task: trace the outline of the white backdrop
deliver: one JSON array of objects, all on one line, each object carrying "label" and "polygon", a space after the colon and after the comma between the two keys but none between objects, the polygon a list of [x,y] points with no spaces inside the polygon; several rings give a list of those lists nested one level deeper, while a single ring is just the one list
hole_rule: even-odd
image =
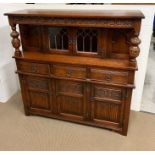
[{"label": "white backdrop", "polygon": [[142,42],[140,45],[141,52],[140,55],[137,60],[138,62],[138,70],[136,73],[135,80],[136,88],[133,93],[131,107],[132,111],[133,110],[139,111],[140,110],[142,94],[146,70],[148,56],[151,37],[152,31],[153,21],[153,17],[155,12],[155,8],[154,6],[144,5],[111,5],[76,5],[54,4],[34,4],[36,5],[30,4],[0,4],[0,102],[4,102],[8,100],[19,88],[17,77],[14,73],[15,69],[15,65],[14,60],[11,59],[14,50],[11,46],[10,41],[11,38],[9,37],[10,29],[8,25],[7,17],[2,15],[4,14],[2,13],[9,12],[15,10],[19,10],[28,8],[39,9],[70,9],[83,10],[81,9],[94,10],[98,9],[101,10],[141,10],[145,16],[145,19],[143,19],[142,23],[140,36],[139,36]]}]

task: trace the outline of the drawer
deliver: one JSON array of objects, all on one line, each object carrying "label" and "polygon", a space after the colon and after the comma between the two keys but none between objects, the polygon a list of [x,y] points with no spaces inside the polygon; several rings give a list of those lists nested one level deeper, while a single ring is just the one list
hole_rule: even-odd
[{"label": "drawer", "polygon": [[55,76],[63,77],[72,78],[81,79],[85,79],[86,77],[86,69],[84,68],[79,67],[65,66],[59,65],[55,65],[52,67],[52,71]]},{"label": "drawer", "polygon": [[18,62],[17,63],[18,69],[21,71],[26,72],[38,74],[42,74],[46,75],[50,73],[49,66],[48,64],[35,63],[29,62],[20,61]]},{"label": "drawer", "polygon": [[91,69],[91,71],[90,78],[94,80],[100,80],[107,83],[123,84],[127,84],[128,82],[128,72],[122,71],[109,70],[95,69]]}]

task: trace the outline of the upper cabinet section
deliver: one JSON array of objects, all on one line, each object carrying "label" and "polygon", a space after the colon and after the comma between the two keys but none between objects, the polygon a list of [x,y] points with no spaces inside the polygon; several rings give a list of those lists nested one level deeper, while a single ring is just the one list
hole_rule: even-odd
[{"label": "upper cabinet section", "polygon": [[123,58],[130,59],[132,62],[138,56],[140,51],[138,45],[140,43],[140,39],[138,37],[140,30],[141,23],[141,19],[144,18],[143,14],[139,11],[120,11],[110,10],[106,11],[100,10],[83,11],[65,10],[23,10],[10,13],[6,13],[9,19],[9,23],[12,29],[13,45],[16,51],[15,51],[17,55],[20,55],[20,41],[18,38],[19,34],[16,30],[16,25],[19,24],[22,45],[23,51],[37,51],[45,53],[58,54],[63,54],[85,56],[104,58]]}]

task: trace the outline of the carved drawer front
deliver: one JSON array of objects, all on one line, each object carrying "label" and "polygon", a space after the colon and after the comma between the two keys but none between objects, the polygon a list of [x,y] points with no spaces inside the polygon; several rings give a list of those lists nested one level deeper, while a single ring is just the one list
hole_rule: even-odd
[{"label": "carved drawer front", "polygon": [[125,94],[125,90],[122,88],[113,87],[109,87],[102,85],[93,85],[91,89],[92,100],[91,101],[91,112],[93,121],[94,121],[97,123],[106,123],[113,126],[118,127],[120,127],[122,122],[122,118],[124,103]]},{"label": "carved drawer front", "polygon": [[58,65],[54,65],[52,69],[53,74],[56,76],[69,78],[73,78],[82,79],[86,78],[86,69],[84,68],[78,67],[66,66]]},{"label": "carved drawer front", "polygon": [[128,82],[128,72],[122,71],[118,71],[112,70],[114,71],[110,70],[112,71],[108,70],[96,69],[91,69],[91,79],[98,80],[100,80],[107,83],[123,84],[127,84]]},{"label": "carved drawer front", "polygon": [[21,71],[26,72],[38,74],[42,74],[46,75],[50,73],[49,66],[48,64],[35,63],[29,62],[20,61],[16,64],[18,65],[18,69]]},{"label": "carved drawer front", "polygon": [[30,88],[40,90],[49,90],[49,79],[42,78],[38,77],[31,76],[27,76],[27,86]]},{"label": "carved drawer front", "polygon": [[79,120],[83,119],[84,107],[84,97],[83,92],[84,92],[83,88],[83,84],[79,82],[75,82],[66,80],[56,80],[56,99],[58,107],[59,114],[63,116],[64,117],[70,118],[74,118]]}]

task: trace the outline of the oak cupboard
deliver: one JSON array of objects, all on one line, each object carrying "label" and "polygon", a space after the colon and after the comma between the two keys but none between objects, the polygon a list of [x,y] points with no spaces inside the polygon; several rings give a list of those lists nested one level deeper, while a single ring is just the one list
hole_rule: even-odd
[{"label": "oak cupboard", "polygon": [[[95,11],[51,10],[23,10],[10,13],[6,13],[12,30],[11,34],[12,40],[12,44],[15,49],[15,53],[14,57],[17,65],[17,72],[19,76],[25,112],[26,115],[39,115],[99,127],[110,129],[123,135],[127,135],[131,98],[134,85],[134,75],[137,68],[136,58],[139,54],[140,50],[138,46],[141,43],[138,37],[140,30],[141,20],[145,16],[139,11],[116,11],[112,10],[106,11],[101,10]],[[20,35],[16,29],[16,25],[19,25]],[[22,44],[22,50],[19,49]]]}]

